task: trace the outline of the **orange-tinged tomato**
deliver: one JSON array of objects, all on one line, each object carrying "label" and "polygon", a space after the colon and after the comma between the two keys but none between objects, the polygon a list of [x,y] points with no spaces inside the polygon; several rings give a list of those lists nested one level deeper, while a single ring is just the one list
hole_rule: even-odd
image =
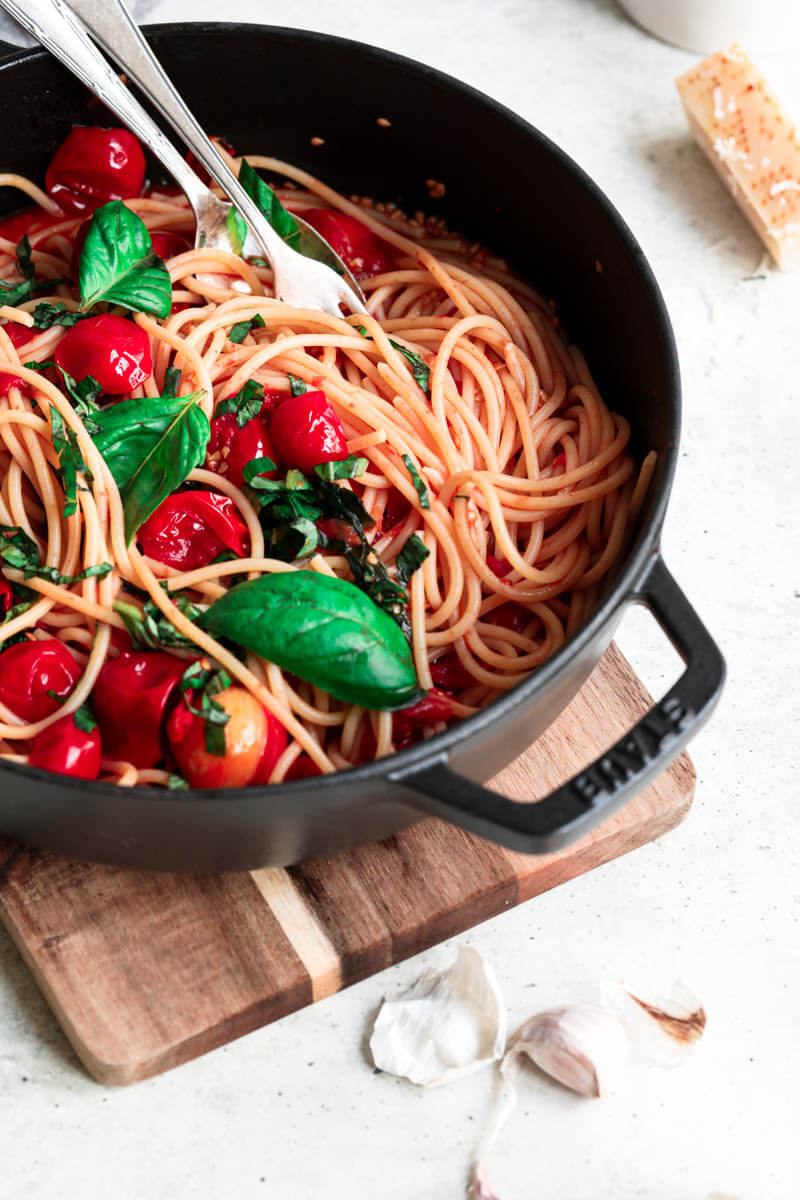
[{"label": "orange-tinged tomato", "polygon": [[[232,686],[214,696],[214,701],[230,715],[224,728],[226,751],[224,757],[211,754],[205,747],[205,723],[201,717],[192,716],[190,721],[169,719],[167,726],[167,735],[181,773],[192,787],[205,788],[223,788],[244,786],[250,783],[258,768],[266,745],[268,732],[267,717],[263,708],[247,690],[237,686]],[[182,700],[172,716],[180,716],[183,704]]]}]

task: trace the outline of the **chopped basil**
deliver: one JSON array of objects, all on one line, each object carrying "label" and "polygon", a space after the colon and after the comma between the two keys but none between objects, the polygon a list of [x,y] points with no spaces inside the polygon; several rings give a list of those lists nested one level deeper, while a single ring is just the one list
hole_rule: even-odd
[{"label": "chopped basil", "polygon": [[280,202],[274,192],[250,165],[246,159],[242,159],[239,175],[239,182],[244,189],[267,219],[269,223],[284,241],[293,248],[298,249],[301,231],[298,223]]},{"label": "chopped basil", "polygon": [[364,474],[369,465],[368,458],[351,455],[342,460],[325,462],[314,467],[315,472],[322,480],[331,481],[356,478]]},{"label": "chopped basil", "polygon": [[276,470],[276,465],[273,460],[268,457],[260,457],[247,462],[242,471],[243,477],[246,483],[257,490],[275,482],[262,478],[266,473]]},{"label": "chopped basil", "polygon": [[120,201],[112,201],[96,210],[91,219],[81,254],[79,268],[79,281],[82,312],[101,301],[122,306],[133,311],[149,313],[162,318],[169,316],[172,305],[172,290],[170,274],[160,257],[154,253],[150,234],[140,217]]},{"label": "chopped basil", "polygon": [[416,570],[422,565],[429,556],[430,551],[416,534],[412,534],[407,540],[396,559],[396,580],[403,584],[407,583]]},{"label": "chopped basil", "polygon": [[[180,685],[185,705],[191,713],[203,719],[205,748],[211,755],[224,758],[226,751],[225,726],[230,718],[229,714],[212,698],[230,686],[232,681],[227,672],[222,669],[203,668],[198,660],[188,667],[181,678]],[[195,707],[185,695],[186,690],[192,691],[195,703],[200,707]]]},{"label": "chopped basil", "polygon": [[409,598],[406,590],[391,578],[385,565],[375,550],[364,540],[353,547],[344,545],[342,552],[350,567],[357,586],[370,597],[375,604],[393,618],[409,640],[411,635],[411,628],[407,610]]},{"label": "chopped basil", "polygon": [[[428,396],[430,395],[430,369],[419,354],[407,348],[393,339],[389,338],[390,345],[408,360],[412,367],[412,376],[422,391]],[[353,326],[361,335],[369,340],[374,340],[364,326]]]},{"label": "chopped basil", "polygon": [[428,489],[421,477],[413,461],[409,455],[403,453],[402,458],[410,475],[416,491],[420,500],[421,507],[424,509],[430,509],[430,502]]},{"label": "chopped basil", "polygon": [[36,328],[45,330],[55,326],[71,327],[81,320],[86,318],[88,314],[77,311],[73,312],[68,310],[63,302],[60,301],[54,304],[39,302],[33,312],[33,321]]},{"label": "chopped basil", "polygon": [[51,404],[50,409],[53,448],[58,453],[65,498],[64,516],[68,517],[74,514],[77,508],[77,472],[82,473],[89,484],[93,482],[93,477],[83,458],[77,442],[77,437],[74,431],[66,426],[58,410]]},{"label": "chopped basil", "polygon": [[226,219],[226,225],[231,245],[235,254],[241,256],[247,234],[247,226],[245,221],[234,207],[230,207]]},{"label": "chopped basil", "polygon": [[301,395],[313,389],[303,380],[290,374],[288,376],[291,394],[294,397]]},{"label": "chopped basil", "polygon": [[238,427],[242,428],[252,418],[259,415],[265,396],[264,385],[252,379],[247,381],[243,387],[238,393],[223,400],[216,408],[214,413],[215,417],[231,413],[235,415]]},{"label": "chopped basil", "polygon": [[40,564],[38,560],[38,548],[35,542],[19,527],[0,526],[0,556],[9,566],[22,570],[24,579],[41,578],[62,586],[69,586],[92,577],[103,578],[114,569],[111,563],[95,564],[72,576],[62,574],[54,567]]},{"label": "chopped basil", "polygon": [[261,328],[265,327],[265,322],[263,318],[260,314],[255,314],[251,319],[242,321],[235,324],[228,333],[228,340],[233,343],[237,344],[241,344],[246,336],[255,328]]},{"label": "chopped basil", "polygon": [[189,790],[189,783],[179,774],[175,772],[171,772],[168,777],[167,784],[167,788],[170,790]]},{"label": "chopped basil", "polygon": [[84,732],[91,732],[97,728],[97,722],[89,705],[84,702],[73,714],[74,725],[80,730]]},{"label": "chopped basil", "polygon": [[[155,604],[149,596],[140,608],[126,601],[118,600],[114,603],[114,611],[121,616],[135,649],[152,650],[168,647],[190,647],[194,644],[178,631],[168,618]],[[185,594],[170,594],[170,598],[181,613],[191,621],[196,621],[203,610],[189,601]]]},{"label": "chopped basil", "polygon": [[31,247],[28,235],[24,234],[17,244],[15,252],[18,271],[22,278],[18,283],[12,283],[0,282],[0,304],[15,307],[31,298],[35,285],[35,268],[31,260]]},{"label": "chopped basil", "polygon": [[164,381],[161,395],[163,399],[176,398],[181,379],[182,374],[181,370],[173,366],[166,368],[164,376]]}]

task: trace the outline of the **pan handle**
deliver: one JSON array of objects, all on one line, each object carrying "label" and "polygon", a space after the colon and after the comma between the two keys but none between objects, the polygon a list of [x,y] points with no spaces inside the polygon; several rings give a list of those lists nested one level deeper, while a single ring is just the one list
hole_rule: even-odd
[{"label": "pan handle", "polygon": [[725,665],[721,653],[658,554],[631,599],[648,607],[683,659],[687,667],[672,689],[622,738],[600,758],[542,800],[531,803],[518,802],[491,791],[451,770],[445,756],[393,775],[391,779],[416,793],[420,808],[512,849],[531,854],[553,853],[574,842],[639,793],[673,761],[711,713],[724,683]]}]

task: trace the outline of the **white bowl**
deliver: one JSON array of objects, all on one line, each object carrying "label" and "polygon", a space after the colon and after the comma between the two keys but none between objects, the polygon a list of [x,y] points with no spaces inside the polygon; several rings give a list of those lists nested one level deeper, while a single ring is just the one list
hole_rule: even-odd
[{"label": "white bowl", "polygon": [[778,53],[800,45],[800,0],[619,0],[620,5],[635,22],[658,38],[702,54],[710,54],[737,40],[750,53]]}]

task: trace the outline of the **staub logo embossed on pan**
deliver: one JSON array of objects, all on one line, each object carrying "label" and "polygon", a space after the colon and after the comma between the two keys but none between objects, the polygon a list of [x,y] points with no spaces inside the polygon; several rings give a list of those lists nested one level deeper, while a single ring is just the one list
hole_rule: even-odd
[{"label": "staub logo embossed on pan", "polygon": [[584,804],[591,805],[637,775],[651,762],[668,749],[671,743],[677,743],[680,733],[694,717],[694,711],[688,708],[676,696],[660,702],[637,726],[628,737],[619,742],[604,756],[571,781],[571,790]]}]

